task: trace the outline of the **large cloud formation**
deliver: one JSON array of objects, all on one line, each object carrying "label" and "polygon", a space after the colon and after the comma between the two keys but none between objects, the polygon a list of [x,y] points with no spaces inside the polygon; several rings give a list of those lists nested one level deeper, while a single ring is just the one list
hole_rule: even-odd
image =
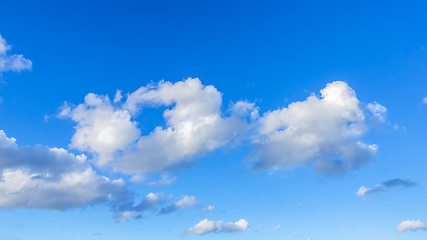
[{"label": "large cloud formation", "polygon": [[[291,103],[289,107],[267,112],[260,118],[258,134],[254,139],[254,147],[250,157],[255,163],[254,168],[287,169],[297,166],[314,165],[316,170],[320,172],[343,172],[363,166],[371,160],[377,150],[377,146],[363,143],[360,138],[368,129],[365,120],[368,115],[357,98],[355,92],[344,82],[339,81],[330,83],[320,91],[320,97],[312,95],[304,101]],[[376,103],[368,106],[372,110],[379,110],[372,113],[375,115],[384,118],[385,108]]]},{"label": "large cloud formation", "polygon": [[[143,176],[147,173],[167,171],[186,164],[217,149],[246,140],[253,144],[253,149],[247,158],[254,162],[255,169],[287,169],[297,166],[314,166],[316,171],[330,173],[343,172],[361,167],[372,160],[377,150],[377,145],[364,143],[360,140],[369,129],[369,123],[366,119],[373,119],[377,122],[385,123],[387,109],[376,102],[365,105],[358,100],[354,91],[344,82],[339,81],[330,83],[320,91],[321,96],[311,95],[305,101],[291,103],[288,107],[268,112],[259,117],[259,108],[246,101],[240,101],[230,105],[228,110],[222,112],[222,94],[213,86],[204,86],[198,78],[190,78],[174,83],[162,81],[142,87],[132,93],[126,95],[124,102],[121,91],[117,91],[113,101],[106,96],[89,93],[82,104],[75,106],[65,103],[61,108],[60,117],[70,118],[77,123],[76,132],[72,138],[70,147],[93,154],[98,166],[108,166],[119,172]],[[143,108],[164,106],[167,108],[163,114],[165,126],[158,126],[147,135],[142,135],[136,120]]]},{"label": "large cloud formation", "polygon": [[6,53],[12,48],[11,46],[7,44],[6,40],[0,35],[0,76],[3,72],[12,71],[19,72],[25,70],[31,70],[32,66],[32,62],[29,60],[24,58],[23,55],[17,54],[10,55]]}]

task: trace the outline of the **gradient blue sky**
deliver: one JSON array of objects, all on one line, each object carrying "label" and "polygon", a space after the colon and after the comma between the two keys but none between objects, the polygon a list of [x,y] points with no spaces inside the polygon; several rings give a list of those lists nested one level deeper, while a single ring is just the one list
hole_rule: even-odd
[{"label": "gradient blue sky", "polygon": [[[386,2],[370,1],[347,2],[232,1],[3,1],[0,5],[0,95],[0,166],[3,180],[0,184],[0,226],[2,239],[36,240],[57,239],[246,239],[358,240],[362,239],[419,240],[426,238],[427,208],[426,149],[427,88],[427,1]],[[215,221],[198,232],[195,225],[205,219]],[[202,211],[209,206],[216,206],[213,212]],[[117,89],[123,97],[114,101]],[[233,224],[241,219],[249,224]]]}]

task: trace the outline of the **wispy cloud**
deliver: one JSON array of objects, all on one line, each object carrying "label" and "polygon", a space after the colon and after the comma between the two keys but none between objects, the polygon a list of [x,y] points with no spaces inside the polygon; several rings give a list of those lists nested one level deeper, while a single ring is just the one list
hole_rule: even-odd
[{"label": "wispy cloud", "polygon": [[161,179],[156,181],[154,181],[147,183],[148,186],[157,187],[168,185],[169,185],[176,181],[177,178],[173,176],[169,176],[169,174],[165,172],[161,174]]}]

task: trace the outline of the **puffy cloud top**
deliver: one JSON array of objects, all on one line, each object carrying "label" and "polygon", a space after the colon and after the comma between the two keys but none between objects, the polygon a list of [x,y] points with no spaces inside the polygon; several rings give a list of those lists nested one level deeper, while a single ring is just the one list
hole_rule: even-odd
[{"label": "puffy cloud top", "polygon": [[365,123],[365,114],[355,93],[345,82],[338,81],[329,84],[320,91],[321,97],[312,95],[304,101],[291,103],[288,107],[268,112],[263,115],[260,120],[259,134],[254,141],[254,148],[251,156],[256,168],[263,168],[278,169],[315,164],[317,172],[342,172],[360,167],[371,160],[377,149],[377,145],[369,145],[361,142],[360,138],[368,129]]}]

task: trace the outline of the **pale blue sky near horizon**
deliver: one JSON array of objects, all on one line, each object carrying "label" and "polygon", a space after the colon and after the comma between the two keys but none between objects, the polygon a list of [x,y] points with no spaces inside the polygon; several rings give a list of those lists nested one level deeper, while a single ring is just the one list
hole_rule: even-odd
[{"label": "pale blue sky near horizon", "polygon": [[[0,169],[3,179],[0,183],[0,222],[2,239],[36,240],[57,239],[277,239],[330,240],[355,239],[420,240],[426,238],[427,209],[426,149],[427,89],[427,1],[396,2],[364,1],[355,2],[225,1],[24,1],[2,1],[0,14],[0,43],[0,131]],[[20,54],[32,64],[18,67],[13,71],[2,65]],[[397,228],[403,221],[413,221],[410,228]],[[206,218],[213,224],[195,227]],[[215,206],[215,211],[207,212],[207,206]],[[249,224],[236,224],[241,218]],[[118,89],[123,98],[115,98]],[[12,147],[13,137],[18,147]],[[4,51],[1,46],[12,46]]]}]

